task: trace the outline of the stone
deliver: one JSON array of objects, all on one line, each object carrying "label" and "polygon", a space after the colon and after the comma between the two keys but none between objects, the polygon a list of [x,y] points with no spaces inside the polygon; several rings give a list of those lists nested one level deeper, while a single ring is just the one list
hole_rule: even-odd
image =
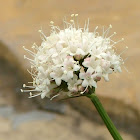
[{"label": "stone", "polygon": [[[23,140],[27,139],[28,140],[32,139],[37,140],[39,139],[44,140],[48,139],[51,140],[67,140],[78,140],[76,139],[85,140],[85,139],[92,140],[107,140],[112,139],[111,136],[105,126],[90,120],[89,120],[80,113],[69,106],[66,111],[65,115],[50,113],[49,113],[45,111],[36,110],[34,111],[30,110],[30,112],[26,112],[22,111],[18,113],[16,109],[13,113],[13,117],[5,118],[0,113],[0,125],[1,123],[0,132],[0,139],[5,140],[9,139],[12,140],[18,139]],[[120,130],[120,132],[124,139],[131,140],[137,140],[135,137],[127,133]]]},{"label": "stone", "polygon": [[48,120],[46,121],[54,120],[55,116],[56,115],[48,112],[38,111],[31,111],[29,112],[22,113],[20,114],[16,114],[9,119],[11,119],[13,128],[16,128],[20,126],[18,125],[25,123],[35,121]]},{"label": "stone", "polygon": [[66,112],[67,106],[66,104],[59,101],[60,102],[55,102],[48,100],[47,100],[45,105],[43,102],[42,106],[43,105],[42,107],[47,110],[50,111],[51,111],[63,114]]},{"label": "stone", "polygon": [[4,106],[2,107],[1,105],[0,110],[0,116],[2,116],[6,118],[8,118],[14,114],[14,108],[11,106]]}]

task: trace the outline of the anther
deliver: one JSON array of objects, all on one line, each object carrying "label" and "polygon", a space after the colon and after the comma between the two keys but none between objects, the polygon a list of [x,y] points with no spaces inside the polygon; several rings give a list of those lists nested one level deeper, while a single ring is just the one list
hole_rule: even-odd
[{"label": "anther", "polygon": [[24,89],[26,86],[24,83],[23,85]]},{"label": "anther", "polygon": [[74,17],[74,14],[71,14],[71,17]]},{"label": "anther", "polygon": [[54,24],[54,22],[52,21],[50,21],[50,24]]},{"label": "anther", "polygon": [[74,20],[70,20],[70,22],[74,22]]},{"label": "anther", "polygon": [[31,97],[32,95],[31,91],[30,93],[29,93]]},{"label": "anther", "polygon": [[97,25],[95,29],[98,29],[98,27]]},{"label": "anther", "polygon": [[21,90],[22,93],[23,91],[23,89],[19,89]]},{"label": "anther", "polygon": [[115,31],[113,34],[108,37],[109,38],[110,38],[117,34]]},{"label": "anther", "polygon": [[112,28],[112,25],[110,23],[109,27]]}]

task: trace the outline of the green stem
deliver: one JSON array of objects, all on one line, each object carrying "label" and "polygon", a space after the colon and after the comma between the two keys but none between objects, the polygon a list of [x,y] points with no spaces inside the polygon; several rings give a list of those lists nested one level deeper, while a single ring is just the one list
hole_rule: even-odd
[{"label": "green stem", "polygon": [[110,133],[114,139],[115,140],[123,140],[116,128],[108,115],[102,105],[100,101],[94,92],[93,94],[89,94],[86,96],[90,98],[92,102],[95,106],[102,119],[104,122]]}]

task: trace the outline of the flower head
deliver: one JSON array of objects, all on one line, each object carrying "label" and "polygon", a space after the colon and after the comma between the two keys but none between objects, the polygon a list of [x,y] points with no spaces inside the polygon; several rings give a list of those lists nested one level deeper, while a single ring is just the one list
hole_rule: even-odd
[{"label": "flower head", "polygon": [[103,34],[101,36],[97,31],[97,26],[94,31],[95,32],[90,32],[88,27],[89,25],[89,19],[84,28],[80,28],[77,22],[75,22],[76,18],[79,14],[72,14],[70,23],[64,20],[64,29],[62,30],[51,21],[51,33],[49,37],[45,36],[42,30],[39,30],[41,36],[42,42],[40,46],[33,44],[33,51],[29,50],[24,47],[25,50],[30,53],[33,59],[27,58],[29,57],[24,56],[24,58],[29,60],[31,64],[31,71],[27,70],[31,75],[34,81],[28,83],[32,85],[26,86],[24,83],[23,87],[29,88],[29,90],[25,90],[21,89],[22,92],[30,92],[30,98],[36,96],[41,95],[41,98],[47,97],[49,98],[53,98],[64,93],[68,96],[72,96],[77,95],[88,93],[88,89],[97,88],[97,82],[101,80],[102,76],[106,81],[110,81],[108,75],[114,72],[121,72],[121,65],[124,63],[121,57],[121,55],[117,55],[115,51],[114,46],[118,43],[124,39],[117,41],[119,42],[115,42],[110,38],[117,33],[114,32],[111,36],[107,36],[112,26],[110,25],[108,29],[104,30]]}]

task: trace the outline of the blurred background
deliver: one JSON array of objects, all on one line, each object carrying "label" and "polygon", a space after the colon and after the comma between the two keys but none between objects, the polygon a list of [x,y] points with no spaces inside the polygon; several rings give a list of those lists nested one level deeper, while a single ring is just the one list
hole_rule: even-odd
[{"label": "blurred background", "polygon": [[104,82],[104,80],[98,83],[98,87],[96,92],[108,113],[119,130],[124,139],[125,140],[140,140],[140,68],[140,6],[140,1],[138,0],[91,0],[41,0],[37,1],[29,0],[8,0],[4,1],[0,0],[0,140],[32,140],[30,139],[39,140],[113,140],[103,123],[91,102],[85,98],[78,98],[65,101],[56,102],[45,99],[40,101],[40,97],[32,99],[28,99],[28,95],[20,92],[23,83],[26,83],[32,79],[25,69],[29,68],[29,62],[23,59],[23,55],[27,53],[22,48],[23,45],[29,48],[35,42],[39,45],[41,41],[38,31],[41,27],[47,36],[50,32],[50,21],[53,21],[63,29],[62,20],[64,16],[69,16],[74,13],[79,15],[79,23],[82,27],[86,19],[90,18],[90,26],[91,31],[98,25],[100,29],[104,26],[107,28],[110,23],[113,27],[112,32],[116,31],[117,33],[113,40],[118,40],[123,37],[125,41],[117,45],[117,53],[121,53],[127,45],[130,48],[123,54],[123,58],[128,58],[121,74],[115,74],[110,77],[110,82]]}]

